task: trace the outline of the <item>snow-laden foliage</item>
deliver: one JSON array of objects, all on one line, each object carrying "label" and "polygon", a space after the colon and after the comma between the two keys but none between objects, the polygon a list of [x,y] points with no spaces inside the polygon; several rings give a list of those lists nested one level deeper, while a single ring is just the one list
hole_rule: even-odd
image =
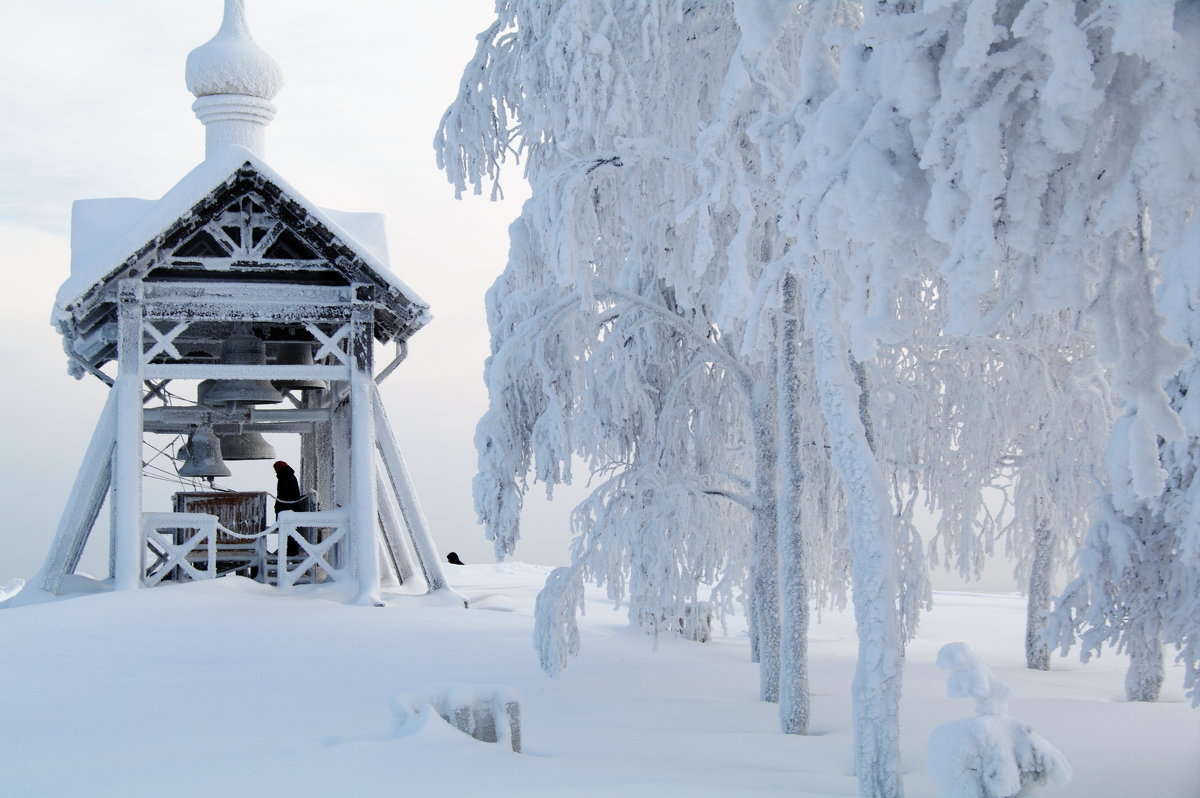
[{"label": "snow-laden foliage", "polygon": [[[1170,477],[1162,493],[1146,502],[1128,499],[1119,506],[1121,492],[1113,492],[1076,558],[1079,574],[1059,599],[1049,632],[1066,653],[1078,631],[1084,661],[1111,644],[1132,658],[1126,681],[1129,700],[1156,701],[1164,677],[1162,645],[1173,643],[1185,668],[1185,683],[1194,705],[1200,706],[1200,483],[1200,404],[1195,387],[1200,378],[1200,271],[1200,223],[1190,227],[1182,245],[1164,258],[1163,281],[1159,288],[1160,304],[1170,320],[1166,333],[1193,351],[1187,364],[1166,387],[1187,432],[1183,440],[1161,443],[1161,461]],[[1123,470],[1128,453],[1117,436],[1108,459],[1113,467]],[[1118,429],[1133,422],[1131,413],[1119,420]]]},{"label": "snow-laden foliage", "polygon": [[[519,511],[528,473],[549,487],[570,481],[573,461],[580,458],[601,484],[574,518],[576,563],[582,575],[608,586],[615,601],[629,595],[631,619],[653,630],[697,598],[700,582],[717,588],[717,607],[726,606],[747,567],[748,549],[736,531],[753,508],[754,477],[744,466],[749,433],[746,404],[750,375],[693,287],[692,270],[708,258],[697,254],[699,222],[687,220],[683,202],[699,193],[694,157],[698,123],[686,114],[644,114],[645,98],[671,96],[703,117],[719,100],[720,83],[666,55],[688,46],[727,62],[734,45],[714,8],[703,4],[544,4],[500,3],[498,23],[481,37],[479,54],[439,134],[439,151],[455,184],[481,189],[508,153],[523,156],[534,196],[512,228],[509,265],[487,297],[494,351],[485,369],[492,405],[479,426],[480,472],[476,479],[476,508],[501,556],[511,553],[519,537]],[[486,137],[487,148],[465,143],[463,135]]]},{"label": "snow-laden foliage", "polygon": [[1112,362],[1111,385],[1124,406],[1106,456],[1109,490],[1102,512],[1078,557],[1079,575],[1059,599],[1049,635],[1066,650],[1080,631],[1084,659],[1111,643],[1131,654],[1127,693],[1131,700],[1155,700],[1162,677],[1162,643],[1177,645],[1193,701],[1200,704],[1197,676],[1200,671],[1200,610],[1197,606],[1197,500],[1195,478],[1200,419],[1188,395],[1197,374],[1198,261],[1196,199],[1200,194],[1200,61],[1200,9],[1194,3],[1162,4],[1143,16],[1112,2],[1086,19],[1103,98],[1082,160],[1090,171],[1076,176],[1107,185],[1107,191],[1078,201],[1095,222],[1090,263],[1099,264],[1100,288],[1090,312],[1096,319],[1102,358]]},{"label": "snow-laden foliage", "polygon": [[552,675],[559,673],[565,666],[570,656],[578,653],[580,644],[577,620],[577,614],[583,611],[584,587],[577,568],[562,567],[553,570],[547,578],[545,586],[536,599],[534,642],[542,669]]},{"label": "snow-laden foliage", "polygon": [[1131,408],[1134,422],[1124,430],[1134,456],[1113,487],[1145,498],[1159,492],[1165,476],[1157,462],[1155,438],[1177,439],[1182,433],[1162,386],[1180,367],[1185,351],[1165,338],[1152,293],[1155,252],[1171,247],[1193,213],[1200,167],[1200,135],[1197,131],[1195,69],[1183,61],[1188,51],[1175,29],[1174,3],[1155,3],[1144,14],[1125,2],[1053,3],[1040,0],[930,3],[930,16],[946,24],[946,67],[940,71],[942,93],[920,126],[927,134],[918,144],[923,168],[931,177],[931,197],[924,214],[931,234],[950,248],[940,266],[953,307],[947,331],[989,331],[1015,309],[1022,315],[1070,310],[1095,326],[1099,357],[1112,367],[1113,392]]},{"label": "snow-laden foliage", "polygon": [[1164,257],[1164,279],[1160,289],[1160,306],[1169,321],[1165,331],[1171,339],[1189,346],[1192,351],[1187,364],[1167,386],[1169,396],[1184,425],[1185,438],[1162,444],[1162,459],[1169,476],[1165,490],[1148,505],[1163,528],[1173,533],[1174,542],[1169,561],[1170,573],[1164,584],[1166,595],[1163,603],[1162,632],[1164,641],[1179,648],[1178,659],[1185,664],[1185,683],[1194,706],[1200,706],[1200,223],[1192,222],[1182,245]]},{"label": "snow-laden foliage", "polygon": [[[855,688],[856,768],[863,795],[900,796],[897,710],[903,647],[930,596],[925,564],[932,559],[973,575],[1001,542],[1030,586],[1030,665],[1047,666],[1039,635],[1053,571],[1082,537],[1110,484],[1115,505],[1153,500],[1176,483],[1188,497],[1185,387],[1170,387],[1193,344],[1175,330],[1155,289],[1193,211],[1197,174],[1194,78],[1180,70],[1180,19],[1166,2],[1139,16],[1122,4],[1009,0],[786,4],[753,0],[577,3],[498,0],[496,24],[486,31],[434,145],[456,191],[497,189],[501,165],[521,157],[533,194],[514,226],[508,265],[487,298],[494,346],[486,370],[491,405],[478,430],[477,511],[500,556],[513,552],[529,474],[552,489],[582,463],[597,487],[573,516],[573,565],[550,581],[539,605],[538,647],[545,668],[557,672],[570,652],[580,579],[604,583],[614,601],[629,597],[631,621],[657,633],[710,591],[719,610],[741,591],[747,598],[764,699],[780,699],[783,728],[801,732],[807,723],[805,641],[808,604],[854,596],[861,651]],[[1101,462],[1115,408],[1126,413],[1109,450],[1128,454]],[[929,546],[917,528],[922,508],[938,520]]]},{"label": "snow-laden foliage", "polygon": [[1038,794],[1044,786],[1060,787],[1071,781],[1072,769],[1060,752],[1027,724],[1007,716],[1007,701],[1012,691],[963,643],[951,643],[942,647],[937,656],[937,667],[950,672],[946,693],[952,698],[972,697],[976,703],[976,717],[944,724],[934,729],[930,737],[927,754],[929,775],[941,790],[941,798],[1017,798]]}]

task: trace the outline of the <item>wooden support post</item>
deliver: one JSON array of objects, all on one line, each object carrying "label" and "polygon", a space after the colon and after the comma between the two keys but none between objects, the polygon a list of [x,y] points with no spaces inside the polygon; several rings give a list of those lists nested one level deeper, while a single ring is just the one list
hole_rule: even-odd
[{"label": "wooden support post", "polygon": [[377,536],[377,499],[375,489],[374,455],[375,445],[373,387],[373,311],[362,292],[369,290],[364,286],[355,286],[356,301],[352,311],[350,342],[351,367],[350,390],[350,476],[352,548],[359,588],[351,603],[382,605],[380,563]]},{"label": "wooden support post", "polygon": [[[332,440],[332,413],[328,413],[326,419],[314,422],[310,433],[302,435],[302,488],[312,493],[313,500],[309,510],[316,511],[334,508],[334,452]],[[327,410],[333,391],[327,390],[305,390],[305,408],[315,410]]]},{"label": "wooden support post", "polygon": [[419,503],[406,466],[396,443],[376,387],[372,386],[376,417],[376,434],[387,477],[403,517],[414,551],[430,592],[445,590],[456,595],[448,586],[441,566],[440,559]]},{"label": "wooden support post", "polygon": [[409,547],[405,545],[404,536],[405,529],[402,520],[403,515],[397,505],[396,501],[385,480],[386,473],[381,467],[376,474],[376,489],[380,523],[383,534],[384,551],[390,561],[390,570],[394,571],[399,584],[404,585],[412,580],[415,568]]},{"label": "wooden support post", "polygon": [[111,466],[114,443],[116,392],[111,390],[77,475],[60,520],[50,552],[43,566],[30,584],[51,593],[59,593],[64,576],[74,572],[94,525],[111,482]]},{"label": "wooden support post", "polygon": [[111,535],[113,539],[113,575],[115,589],[133,589],[141,586],[142,555],[141,532],[142,467],[142,408],[143,358],[141,283],[134,279],[121,280],[118,292],[118,374],[114,388],[116,407],[115,453],[113,458],[112,491],[113,506]]}]

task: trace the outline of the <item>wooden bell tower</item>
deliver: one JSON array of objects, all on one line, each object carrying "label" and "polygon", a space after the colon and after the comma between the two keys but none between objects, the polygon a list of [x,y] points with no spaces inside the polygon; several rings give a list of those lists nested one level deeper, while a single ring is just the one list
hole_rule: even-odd
[{"label": "wooden bell tower", "polygon": [[[414,585],[458,599],[445,583],[437,553],[375,386],[403,360],[409,338],[429,320],[427,305],[388,269],[381,216],[321,210],[285,182],[263,160],[263,131],[275,113],[271,101],[283,83],[278,66],[249,36],[241,0],[227,0],[219,34],[188,56],[187,83],[196,98],[193,108],[206,129],[206,159],[159,200],[94,200],[77,202],[73,211],[71,275],[58,294],[54,316],[74,376],[94,375],[112,387],[45,565],[29,587],[57,593],[76,567],[106,497],[111,511],[110,577],[116,590],[218,576],[229,562],[239,572],[284,588],[303,582],[352,581],[354,603],[380,604],[383,583]],[[143,508],[143,437],[148,433],[191,436],[189,456],[197,457],[211,442],[251,433],[300,436],[300,481],[306,501],[279,513],[274,525],[234,529],[216,513]],[[394,345],[396,356],[381,369],[374,358],[379,345]],[[265,401],[257,386],[280,396]]]}]

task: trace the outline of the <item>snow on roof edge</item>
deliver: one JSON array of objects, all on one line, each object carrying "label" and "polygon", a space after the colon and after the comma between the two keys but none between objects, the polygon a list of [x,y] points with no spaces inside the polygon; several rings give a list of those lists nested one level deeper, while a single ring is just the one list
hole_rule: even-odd
[{"label": "snow on roof edge", "polygon": [[[76,256],[76,207],[73,207],[71,273],[56,294],[52,323],[66,314],[71,305],[108,277],[146,244],[184,218],[197,203],[232,177],[247,164],[286,195],[303,206],[307,213],[355,251],[370,268],[414,303],[428,309],[429,305],[390,269],[382,213],[332,211],[316,206],[259,157],[243,147],[230,145],[212,154],[186,175],[158,200],[115,198],[76,201],[80,215],[80,245],[86,245],[87,237],[98,233],[93,222],[105,215],[110,222],[128,222],[129,226],[103,247],[91,239],[96,248],[88,257]],[[143,208],[145,212],[135,219],[134,211]]]}]

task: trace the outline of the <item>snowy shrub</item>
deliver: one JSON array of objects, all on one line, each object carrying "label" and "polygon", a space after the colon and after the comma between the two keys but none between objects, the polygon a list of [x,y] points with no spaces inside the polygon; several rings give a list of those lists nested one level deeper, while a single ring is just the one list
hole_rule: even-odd
[{"label": "snowy shrub", "polygon": [[1041,786],[1063,786],[1071,779],[1072,771],[1062,754],[1028,725],[1007,715],[1007,701],[1011,691],[1008,685],[998,680],[988,667],[963,642],[944,645],[937,657],[937,666],[950,672],[946,691],[951,698],[972,697],[976,702],[977,716],[944,724],[934,730],[928,743],[927,758],[929,775],[941,789],[941,798],[1022,798],[1036,794]]}]

